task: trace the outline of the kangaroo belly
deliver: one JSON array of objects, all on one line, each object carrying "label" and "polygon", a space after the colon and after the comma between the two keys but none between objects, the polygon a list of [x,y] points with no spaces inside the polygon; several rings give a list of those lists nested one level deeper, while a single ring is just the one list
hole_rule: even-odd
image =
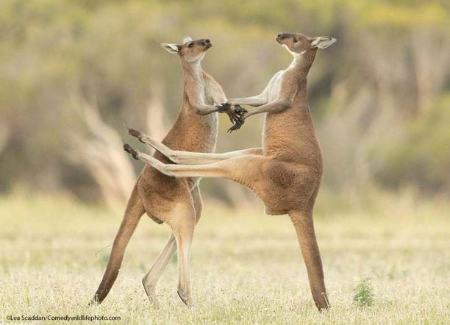
[{"label": "kangaroo belly", "polygon": [[183,178],[175,178],[166,176],[150,166],[145,166],[138,181],[137,186],[139,195],[143,203],[147,215],[153,220],[158,223],[163,223],[171,216],[171,212],[179,202],[191,202],[191,189],[189,183],[189,179]]},{"label": "kangaroo belly", "polygon": [[259,195],[264,202],[267,214],[284,214],[291,210],[297,209],[302,207],[306,207],[309,203],[312,195],[316,190],[320,183],[320,175],[315,172],[314,169],[294,163],[288,163],[276,161],[272,161],[263,168],[263,176],[265,180],[264,185]]},{"label": "kangaroo belly", "polygon": [[232,180],[247,187],[255,193],[264,203],[267,214],[284,214],[292,210],[307,207],[311,203],[311,198],[316,191],[320,183],[320,174],[315,171],[315,169],[298,163],[291,163],[280,161],[279,160],[262,156],[260,157],[244,157],[235,160],[235,165],[232,169]]},{"label": "kangaroo belly", "polygon": [[164,144],[174,150],[178,150],[198,152],[213,152],[215,149],[217,139],[218,127],[218,122],[217,113],[213,113],[205,116],[200,115],[195,112],[181,112],[176,122],[163,141]]},{"label": "kangaroo belly", "polygon": [[[160,223],[165,222],[170,215],[174,207],[181,201],[191,202],[191,191],[198,183],[198,178],[175,178],[166,176],[150,166],[145,166],[138,180],[138,191],[147,213],[155,222]],[[162,142],[170,148],[176,150],[199,152],[212,152],[215,150],[217,135],[217,113],[210,114],[205,116],[200,115],[194,112],[187,112],[182,109],[174,125]],[[165,163],[173,163],[157,151],[154,156]]]}]

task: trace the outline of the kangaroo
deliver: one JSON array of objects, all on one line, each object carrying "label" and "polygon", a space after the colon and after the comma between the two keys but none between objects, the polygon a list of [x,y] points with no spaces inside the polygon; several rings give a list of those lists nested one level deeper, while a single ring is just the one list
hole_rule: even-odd
[{"label": "kangaroo", "polygon": [[[90,304],[98,304],[104,300],[111,288],[118,274],[126,247],[141,217],[145,212],[151,218],[158,223],[166,222],[172,229],[173,233],[157,259],[143,279],[143,285],[147,295],[152,302],[156,303],[155,287],[160,276],[176,249],[178,249],[178,260],[179,276],[178,293],[183,302],[189,306],[191,302],[189,264],[190,245],[194,226],[201,216],[202,204],[198,178],[186,178],[178,179],[166,176],[150,166],[145,166],[138,178],[130,197],[122,222],[115,238],[107,266],[101,282]],[[218,128],[218,121],[217,112],[226,112],[232,121],[239,122],[239,117],[230,109],[231,105],[222,105],[227,99],[220,85],[202,69],[201,62],[212,43],[207,39],[192,40],[186,37],[181,45],[165,43],[160,44],[170,53],[179,55],[184,74],[184,88],[182,105],[178,116],[174,124],[162,142],[166,145],[177,150],[205,152],[211,152],[215,150]],[[156,151],[154,158],[165,163],[170,161],[160,153]]]},{"label": "kangaroo", "polygon": [[311,290],[314,301],[319,310],[328,308],[329,304],[326,292],[321,258],[316,238],[313,221],[313,208],[320,184],[322,173],[322,159],[319,144],[316,138],[308,104],[307,89],[307,75],[313,63],[318,49],[325,49],[335,42],[335,38],[325,37],[309,37],[299,33],[279,33],[275,40],[292,54],[294,60],[287,68],[276,73],[261,94],[254,97],[230,99],[229,104],[254,106],[242,115],[241,122],[252,115],[266,113],[262,147],[227,153],[199,153],[180,151],[160,143],[140,133],[136,134],[140,140],[150,145],[177,164],[170,165],[138,151],[126,144],[123,148],[135,158],[139,159],[156,168],[164,174],[175,178],[186,177],[218,177],[230,179],[247,187],[256,193],[264,202],[267,214],[274,215],[289,214],[297,235],[299,244],[306,266]]}]

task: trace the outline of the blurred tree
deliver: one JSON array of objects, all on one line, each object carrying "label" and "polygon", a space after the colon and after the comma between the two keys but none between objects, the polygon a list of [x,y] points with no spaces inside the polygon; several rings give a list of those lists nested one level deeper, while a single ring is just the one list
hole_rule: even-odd
[{"label": "blurred tree", "polygon": [[[278,31],[299,31],[309,35],[333,35],[339,39],[335,47],[319,54],[309,77],[311,107],[323,147],[326,165],[324,183],[332,191],[352,188],[359,192],[367,186],[388,187],[413,186],[428,193],[449,192],[450,180],[444,166],[447,160],[441,139],[446,139],[449,132],[444,127],[450,90],[450,23],[450,4],[444,0],[394,0],[388,1],[350,0],[328,1],[322,0],[244,1],[145,1],[141,0],[115,1],[1,0],[0,8],[0,190],[8,191],[18,185],[41,191],[65,190],[83,198],[102,197],[109,202],[123,199],[136,173],[131,162],[120,157],[121,135],[125,136],[124,124],[144,130],[160,139],[175,118],[181,103],[182,73],[177,57],[169,55],[160,49],[159,42],[176,42],[186,35],[211,38],[214,45],[205,58],[205,69],[216,77],[230,97],[253,95],[261,91],[273,73],[289,64],[290,56],[273,40]],[[263,118],[250,119],[242,130],[230,136],[225,133],[229,122],[222,116],[218,152],[259,145]],[[208,180],[203,185],[212,196],[239,205],[253,197],[226,182]],[[103,142],[108,160],[104,162],[91,151]],[[89,130],[89,123],[98,123],[104,132],[96,134]],[[94,170],[103,164],[110,164],[107,174],[101,175]],[[78,159],[68,158],[67,147],[80,155]],[[96,110],[86,114],[86,103],[95,103]],[[78,138],[83,145],[75,146],[71,138]]]},{"label": "blurred tree", "polygon": [[450,161],[450,152],[449,148],[450,140],[450,134],[449,130],[450,120],[450,93],[428,110],[420,114],[406,125],[405,130],[395,138],[391,140],[389,144],[380,149],[379,153],[385,160],[377,171],[377,175],[383,183],[393,187],[408,186],[418,186],[421,191],[428,192],[450,193],[450,175],[449,171]]}]

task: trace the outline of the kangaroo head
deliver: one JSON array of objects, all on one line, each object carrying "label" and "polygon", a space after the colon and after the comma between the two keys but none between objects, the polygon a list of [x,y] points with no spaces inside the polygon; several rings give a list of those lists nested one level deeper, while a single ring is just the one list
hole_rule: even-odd
[{"label": "kangaroo head", "polygon": [[203,59],[205,53],[212,45],[209,39],[203,39],[193,40],[189,37],[183,38],[182,44],[162,43],[161,42],[161,46],[166,49],[169,53],[178,54],[182,60],[189,62],[195,62]]},{"label": "kangaroo head", "polygon": [[279,33],[276,38],[276,41],[288,50],[291,54],[296,55],[302,54],[306,52],[311,50],[324,49],[336,42],[336,39],[332,37],[309,37],[300,33]]}]

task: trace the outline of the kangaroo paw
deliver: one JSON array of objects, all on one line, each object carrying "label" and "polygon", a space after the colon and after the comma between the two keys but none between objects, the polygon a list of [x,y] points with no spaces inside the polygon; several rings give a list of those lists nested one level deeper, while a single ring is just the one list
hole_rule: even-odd
[{"label": "kangaroo paw", "polygon": [[229,133],[233,133],[232,132],[237,130],[241,128],[241,126],[245,123],[241,120],[237,121],[236,122],[233,126],[229,128],[227,132]]},{"label": "kangaroo paw", "polygon": [[216,108],[217,108],[219,113],[226,112],[231,108],[231,104],[227,102],[228,103],[224,103],[217,105],[216,104]]},{"label": "kangaroo paw", "polygon": [[234,111],[237,115],[241,116],[249,111],[246,110],[246,109],[239,105],[234,105]]}]

